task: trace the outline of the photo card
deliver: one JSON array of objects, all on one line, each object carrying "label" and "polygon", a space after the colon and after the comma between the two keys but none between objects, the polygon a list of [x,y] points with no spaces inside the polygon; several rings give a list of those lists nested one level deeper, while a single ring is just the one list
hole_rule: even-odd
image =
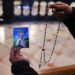
[{"label": "photo card", "polygon": [[28,27],[16,27],[18,28],[13,28],[13,38],[14,48],[29,48],[29,31]]}]

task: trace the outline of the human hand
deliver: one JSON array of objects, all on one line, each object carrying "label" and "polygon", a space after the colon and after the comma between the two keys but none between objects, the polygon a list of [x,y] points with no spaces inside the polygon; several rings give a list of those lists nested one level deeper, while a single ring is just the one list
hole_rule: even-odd
[{"label": "human hand", "polygon": [[24,60],[24,58],[20,53],[20,49],[22,48],[16,48],[12,47],[11,50],[10,54],[10,58],[9,59],[12,64],[18,61],[20,61]]},{"label": "human hand", "polygon": [[59,19],[63,21],[67,19],[70,13],[71,14],[72,13],[72,9],[68,4],[60,2],[57,2],[51,5],[49,5],[49,8],[52,8],[52,10],[55,16]]}]

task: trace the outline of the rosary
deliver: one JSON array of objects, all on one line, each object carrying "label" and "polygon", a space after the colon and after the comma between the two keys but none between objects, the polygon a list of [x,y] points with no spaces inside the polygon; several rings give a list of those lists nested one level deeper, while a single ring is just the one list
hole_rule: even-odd
[{"label": "rosary", "polygon": [[[46,14],[46,22],[44,34],[43,46],[40,57],[40,61],[39,68],[41,68],[42,64],[42,59],[44,59],[44,63],[49,63],[50,62],[55,49],[58,37],[58,36],[60,29],[60,21],[59,19],[59,24],[57,29],[56,36],[54,42],[53,49],[52,47],[51,55],[50,55],[48,60],[46,62],[46,57],[45,59],[46,55],[45,56],[46,52],[46,48],[45,50],[46,41],[46,37],[47,29],[48,23],[47,25],[48,19],[48,12],[49,8],[48,10],[48,5],[47,3]],[[66,4],[68,1],[66,0]],[[74,3],[74,0],[73,1]]]},{"label": "rosary", "polygon": [[49,57],[50,58],[46,61],[45,57],[46,57],[45,53],[46,55],[45,51],[46,52],[45,48],[46,42],[46,37],[47,29],[48,23],[47,25],[48,19],[48,14],[49,8],[48,10],[48,6],[47,4],[46,15],[46,22],[44,34],[43,45],[43,46],[40,57],[40,61],[39,68],[41,68],[42,59],[44,58],[44,63],[49,63],[51,59],[55,49],[56,45],[59,32],[60,28],[60,20],[59,23],[57,30],[56,36],[54,42],[54,43],[51,54]]}]

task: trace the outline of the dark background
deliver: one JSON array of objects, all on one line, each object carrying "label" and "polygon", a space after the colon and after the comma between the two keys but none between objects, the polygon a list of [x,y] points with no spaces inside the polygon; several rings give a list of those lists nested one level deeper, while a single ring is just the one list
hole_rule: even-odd
[{"label": "dark background", "polygon": [[[75,0],[1,0],[0,1],[2,1],[3,13],[2,17],[1,15],[0,18],[3,18],[4,20],[4,21],[0,23],[2,23],[6,22],[4,23],[10,23],[18,21],[20,22],[21,21],[46,21],[47,15],[46,13],[44,16],[39,15],[39,13],[36,15],[37,16],[33,16],[31,13],[27,16],[23,15],[23,8],[22,7],[27,4],[28,4],[30,8],[30,13],[32,9],[33,8],[31,8],[33,4],[34,1],[38,1],[39,3],[38,9],[39,7],[40,9],[40,2],[42,1],[46,1],[48,3],[50,1],[55,1],[53,2],[61,1],[70,5],[71,2],[75,1]],[[18,15],[14,15],[14,1],[21,1],[21,15],[17,16]],[[57,20],[54,16],[53,14],[52,16],[48,16],[48,20],[50,21],[51,20]],[[38,12],[39,12],[39,8],[38,10]]]}]

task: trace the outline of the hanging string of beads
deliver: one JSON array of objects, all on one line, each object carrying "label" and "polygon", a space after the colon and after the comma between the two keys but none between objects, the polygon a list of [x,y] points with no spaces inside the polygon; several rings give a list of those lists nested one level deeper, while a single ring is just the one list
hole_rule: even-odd
[{"label": "hanging string of beads", "polygon": [[44,34],[43,46],[40,57],[40,61],[39,68],[41,68],[42,62],[43,57],[44,59],[44,63],[49,63],[51,60],[53,54],[56,47],[57,40],[60,29],[60,21],[59,19],[59,24],[57,30],[56,36],[54,42],[53,48],[48,61],[47,62],[45,58],[46,56],[46,52],[45,54],[46,50],[45,51],[46,39],[47,29],[48,23],[47,25],[48,21],[48,14],[49,8],[48,10],[48,5],[47,3],[46,14],[46,22]]}]

